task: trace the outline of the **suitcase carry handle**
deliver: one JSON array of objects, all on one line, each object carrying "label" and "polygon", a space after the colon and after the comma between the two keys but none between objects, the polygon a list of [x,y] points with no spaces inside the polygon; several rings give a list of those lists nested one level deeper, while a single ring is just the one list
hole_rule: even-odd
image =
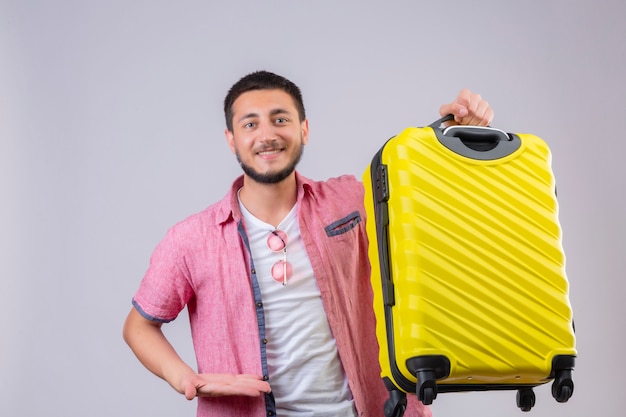
[{"label": "suitcase carry handle", "polygon": [[429,125],[429,127],[433,128],[439,128],[443,123],[454,120],[454,115],[452,114],[447,114]]},{"label": "suitcase carry handle", "polygon": [[[459,125],[454,125],[446,127],[443,131],[443,134],[447,136],[458,137],[463,141],[474,142],[486,142],[493,143],[504,140],[508,141],[512,140],[511,136],[504,131],[490,126],[483,127],[479,126]],[[429,127],[434,128],[439,128],[443,123],[454,120],[454,115],[449,114],[432,123]]]},{"label": "suitcase carry handle", "polygon": [[521,142],[518,136],[489,126],[485,127],[478,126],[456,125],[450,126],[442,129],[440,126],[445,122],[454,120],[453,114],[448,114],[429,125],[435,132],[439,141],[446,147],[454,152],[472,159],[483,160],[493,160],[502,158],[511,154],[521,147]]}]

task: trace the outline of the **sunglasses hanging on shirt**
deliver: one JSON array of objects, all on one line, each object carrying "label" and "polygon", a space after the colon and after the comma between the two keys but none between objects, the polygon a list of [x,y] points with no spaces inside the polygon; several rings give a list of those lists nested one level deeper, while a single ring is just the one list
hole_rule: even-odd
[{"label": "sunglasses hanging on shirt", "polygon": [[286,248],[288,239],[286,233],[280,230],[272,230],[267,239],[267,245],[270,250],[276,253],[282,253],[283,257],[282,260],[277,261],[271,268],[271,275],[274,280],[284,286],[286,285],[288,280],[292,275],[292,266],[287,260],[287,253]]}]

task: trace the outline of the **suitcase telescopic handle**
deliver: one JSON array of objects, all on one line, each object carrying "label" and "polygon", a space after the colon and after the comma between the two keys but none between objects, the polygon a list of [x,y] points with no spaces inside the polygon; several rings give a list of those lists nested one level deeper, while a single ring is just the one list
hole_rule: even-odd
[{"label": "suitcase telescopic handle", "polygon": [[501,130],[489,126],[485,127],[478,126],[456,125],[450,126],[443,128],[439,127],[445,122],[454,120],[454,116],[449,114],[429,125],[435,132],[440,142],[449,149],[457,153],[472,159],[487,160],[499,159],[516,151],[521,145],[519,137]]}]

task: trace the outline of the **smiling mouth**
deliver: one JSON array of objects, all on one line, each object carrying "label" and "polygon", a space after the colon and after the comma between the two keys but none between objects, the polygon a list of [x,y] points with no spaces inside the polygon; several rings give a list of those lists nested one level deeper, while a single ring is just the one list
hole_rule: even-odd
[{"label": "smiling mouth", "polygon": [[281,150],[283,149],[273,148],[275,149],[264,150],[257,153],[258,155],[263,156],[267,156],[277,154],[283,151]]}]

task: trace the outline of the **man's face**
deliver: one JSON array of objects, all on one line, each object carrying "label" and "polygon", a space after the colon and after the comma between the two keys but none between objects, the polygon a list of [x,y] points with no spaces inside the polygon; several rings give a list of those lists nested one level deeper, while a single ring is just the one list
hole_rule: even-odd
[{"label": "man's face", "polygon": [[290,176],[293,172],[302,154],[304,145],[308,142],[308,121],[300,122],[298,111],[290,95],[279,89],[271,90],[254,90],[242,94],[233,102],[233,132],[226,130],[225,134],[229,145],[232,151],[236,156],[246,175],[255,181],[263,183],[277,183]]}]

